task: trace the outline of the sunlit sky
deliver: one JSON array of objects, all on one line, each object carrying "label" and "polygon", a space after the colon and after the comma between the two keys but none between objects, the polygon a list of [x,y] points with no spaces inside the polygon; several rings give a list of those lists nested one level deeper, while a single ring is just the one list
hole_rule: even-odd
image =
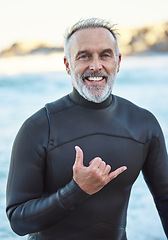
[{"label": "sunlit sky", "polygon": [[61,45],[63,41],[63,36],[66,29],[77,21],[82,18],[95,17],[104,18],[110,20],[114,23],[118,24],[118,28],[140,26],[147,24],[165,21],[168,21],[168,0],[140,0],[142,1],[132,0],[79,0],[0,0],[0,50],[9,46],[15,42],[22,40],[40,40],[49,42],[55,45]]}]

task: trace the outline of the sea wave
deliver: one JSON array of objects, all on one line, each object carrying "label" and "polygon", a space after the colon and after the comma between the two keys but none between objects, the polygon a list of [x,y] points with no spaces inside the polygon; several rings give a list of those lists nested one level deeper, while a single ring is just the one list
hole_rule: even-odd
[{"label": "sea wave", "polygon": [[[0,122],[0,130],[1,134],[0,141],[0,207],[0,239],[5,240],[9,239],[16,240],[20,238],[11,231],[5,212],[5,191],[11,150],[14,139],[22,123],[32,114],[48,102],[53,101],[70,92],[72,88],[70,78],[64,70],[58,71],[51,71],[31,72],[19,72],[13,75],[5,74],[0,74],[0,109],[1,113]],[[124,58],[114,89],[114,94],[124,97],[142,107],[146,108],[155,114],[160,123],[164,133],[168,148],[168,126],[167,122],[168,114],[167,108],[168,104],[168,69],[166,65],[168,59],[168,55],[167,58],[155,57],[152,61],[152,57],[147,57],[139,59],[135,63],[135,57]],[[141,174],[133,187],[128,212],[128,224],[127,229],[129,240],[164,240],[166,239],[151,195],[148,190]],[[22,239],[27,239],[27,237],[22,237]]]}]

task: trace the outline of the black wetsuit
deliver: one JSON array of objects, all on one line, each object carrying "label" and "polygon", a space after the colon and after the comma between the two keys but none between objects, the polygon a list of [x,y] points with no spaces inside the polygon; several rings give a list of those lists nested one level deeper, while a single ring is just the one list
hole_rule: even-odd
[{"label": "black wetsuit", "polygon": [[[134,182],[142,169],[146,181],[154,198],[165,229],[168,235],[168,203],[168,162],[165,144],[162,132],[158,123],[154,116],[148,111],[138,107],[125,99],[112,95],[105,101],[99,104],[89,102],[81,97],[75,89],[71,94],[47,105],[31,117],[23,124],[15,140],[13,148],[7,190],[7,214],[13,229],[17,234],[22,235],[29,234],[30,239],[49,240],[92,240],[96,239],[127,240],[125,230],[126,224],[127,208],[131,189]],[[101,190],[91,196],[81,190],[77,184],[72,180],[72,168],[75,158],[75,145],[80,146],[84,152],[84,164],[88,166],[89,161],[99,155],[106,163],[111,165],[113,170],[121,166],[126,165],[128,169],[108,184]]]}]

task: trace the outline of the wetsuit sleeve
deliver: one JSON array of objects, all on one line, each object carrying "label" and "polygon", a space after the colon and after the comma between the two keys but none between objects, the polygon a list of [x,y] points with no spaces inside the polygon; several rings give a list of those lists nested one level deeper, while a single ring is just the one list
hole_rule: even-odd
[{"label": "wetsuit sleeve", "polygon": [[159,214],[162,222],[163,227],[167,237],[168,237],[168,159],[166,147],[164,138],[163,133],[156,119],[152,119],[152,121],[149,121],[149,125],[150,124],[149,128],[153,132],[148,135],[152,135],[150,140],[147,158],[143,167],[143,172],[145,180],[152,194]]},{"label": "wetsuit sleeve", "polygon": [[77,184],[73,180],[64,187],[60,189],[55,193],[48,196],[44,195],[45,168],[46,154],[46,150],[48,139],[48,122],[44,109],[38,117],[38,121],[35,119],[27,120],[21,128],[15,139],[12,152],[7,188],[7,213],[12,229],[19,235],[24,235],[44,230],[53,226],[62,218],[71,211],[83,200],[89,196],[88,194],[81,190]]},{"label": "wetsuit sleeve", "polygon": [[155,203],[159,214],[161,219],[164,230],[168,240],[168,195],[166,195],[164,196],[155,198]]}]

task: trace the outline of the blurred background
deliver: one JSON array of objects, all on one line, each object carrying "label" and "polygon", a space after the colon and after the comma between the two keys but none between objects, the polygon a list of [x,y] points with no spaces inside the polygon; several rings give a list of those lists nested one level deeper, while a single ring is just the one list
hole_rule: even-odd
[{"label": "blurred background", "polygon": [[[119,95],[126,98],[142,107],[149,109],[157,118],[163,130],[166,142],[166,146],[168,146],[168,57],[168,13],[167,15],[168,4],[167,0],[154,1],[150,0],[146,1],[120,0],[116,1],[110,0],[99,1],[95,0],[89,1],[90,0],[81,1],[73,0],[69,1],[41,0],[0,0],[1,5],[0,12],[0,110],[0,217],[0,240],[8,240],[27,239],[27,237],[20,237],[13,233],[9,225],[5,212],[5,196],[6,184],[12,146],[15,137],[22,123],[31,115],[47,103],[55,100],[70,92],[72,88],[70,80],[65,71],[63,63],[63,56],[64,32],[74,23],[82,18],[94,17],[105,18],[115,24],[120,34],[118,38],[120,49],[123,57],[120,70],[114,90],[114,94]],[[161,224],[151,196],[148,190],[141,174],[138,179],[133,188],[128,211],[128,218],[127,231],[129,240],[166,240]]]}]

